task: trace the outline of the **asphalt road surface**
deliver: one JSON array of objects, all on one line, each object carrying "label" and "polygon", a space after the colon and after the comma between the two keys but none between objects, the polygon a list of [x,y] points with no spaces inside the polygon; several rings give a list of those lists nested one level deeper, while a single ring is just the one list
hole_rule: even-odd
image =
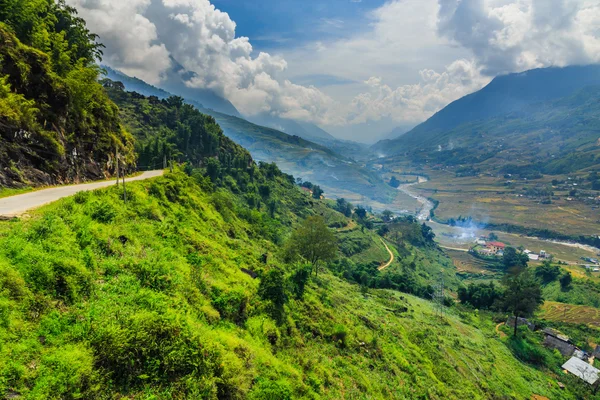
[{"label": "asphalt road surface", "polygon": [[[79,192],[94,190],[111,186],[116,184],[115,180],[104,181],[74,185],[55,187],[0,199],[0,216],[5,217],[15,217],[23,214],[30,210],[43,206],[63,198],[74,195]],[[156,170],[142,173],[141,175],[125,179],[126,182],[145,180],[163,175],[164,170]]]}]

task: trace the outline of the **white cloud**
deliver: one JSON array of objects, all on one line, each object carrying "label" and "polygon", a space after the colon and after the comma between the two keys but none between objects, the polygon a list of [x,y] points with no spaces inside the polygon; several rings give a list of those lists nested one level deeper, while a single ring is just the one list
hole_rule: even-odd
[{"label": "white cloud", "polygon": [[382,78],[374,77],[370,78],[364,83],[369,86],[370,90],[355,97],[352,103],[348,122],[354,124],[376,121],[389,117],[397,121],[413,123],[422,121],[454,100],[481,88],[485,84],[491,79],[481,75],[480,70],[473,61],[461,59],[454,62],[445,68],[444,72],[440,73],[433,70],[420,70],[421,81],[416,84],[400,86],[394,89],[383,82]]},{"label": "white cloud", "polygon": [[166,70],[170,64],[168,51],[164,45],[156,42],[158,38],[155,25],[142,14],[149,5],[151,0],[129,0],[125,1],[103,0],[68,0],[69,4],[75,7],[95,34],[99,34],[102,42],[107,48],[105,52],[105,62],[110,65],[128,74],[137,76],[151,83],[158,83],[162,72]]},{"label": "white cloud", "polygon": [[[390,119],[400,122],[419,122],[454,100],[483,86],[497,73],[514,72],[537,67],[600,62],[600,0],[392,0],[367,15],[362,25],[358,23],[348,37],[331,41],[316,41],[301,48],[291,48],[279,55],[254,52],[249,38],[236,36],[236,25],[227,14],[217,9],[207,0],[67,0],[68,4],[75,6],[106,45],[105,62],[111,66],[156,84],[171,66],[170,55],[195,75],[186,83],[190,86],[211,89],[230,100],[244,115],[271,113],[277,116],[315,122],[329,126],[338,126]],[[323,73],[350,83],[322,88],[294,84],[294,77],[323,76]],[[346,24],[341,19],[321,19],[325,27],[341,30]]]},{"label": "white cloud", "polygon": [[[70,4],[75,6],[87,21],[91,30],[98,33],[107,47],[105,61],[108,65],[158,84],[162,74],[171,68],[170,55],[188,70],[197,74],[186,82],[187,86],[211,89],[229,100],[244,114],[272,113],[278,116],[306,120],[324,124],[343,124],[342,115],[333,112],[335,105],[331,99],[316,88],[300,86],[282,78],[281,74],[288,66],[283,58],[262,52],[255,56],[249,38],[236,36],[236,25],[227,14],[217,9],[207,0],[68,0]],[[341,21],[331,20],[328,24],[337,25]]]}]

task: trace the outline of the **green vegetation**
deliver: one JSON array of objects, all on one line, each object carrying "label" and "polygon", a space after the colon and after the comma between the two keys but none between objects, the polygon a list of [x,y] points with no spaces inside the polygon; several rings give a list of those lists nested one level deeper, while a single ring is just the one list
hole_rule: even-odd
[{"label": "green vegetation", "polygon": [[[249,212],[245,197],[224,189],[212,189],[199,174],[192,178],[178,172],[154,180],[130,184],[128,203],[124,205],[116,188],[78,195],[43,209],[28,221],[0,224],[0,264],[2,311],[0,365],[0,391],[20,394],[26,398],[102,398],[123,395],[135,398],[198,398],[339,398],[344,396],[389,398],[424,397],[455,398],[486,398],[492,393],[528,399],[533,393],[558,397],[558,386],[541,372],[518,362],[494,336],[491,321],[471,313],[450,314],[442,321],[436,318],[429,302],[391,291],[374,291],[365,298],[356,287],[327,273],[308,281],[298,265],[282,263],[277,236],[273,237],[266,208]],[[283,225],[311,213],[318,215],[323,204],[305,205],[306,197],[282,175],[267,180],[276,193],[284,194],[278,216]],[[273,256],[263,263],[265,249]],[[305,282],[302,296],[295,288]],[[248,270],[260,278],[254,280]]]},{"label": "green vegetation", "polygon": [[132,162],[134,157],[131,137],[121,127],[117,108],[108,98],[98,82],[99,70],[95,63],[101,52],[101,46],[95,42],[96,36],[88,31],[83,20],[77,17],[74,10],[61,1],[45,0],[8,0],[3,2],[0,13],[0,102],[0,182],[5,186],[17,186],[25,184],[48,184],[72,180],[103,177],[109,172],[111,157],[118,146],[124,159]]}]

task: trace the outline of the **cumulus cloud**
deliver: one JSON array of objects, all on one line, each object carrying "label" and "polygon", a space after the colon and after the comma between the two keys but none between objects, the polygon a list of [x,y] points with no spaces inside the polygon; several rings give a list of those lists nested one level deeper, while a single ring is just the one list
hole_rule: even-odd
[{"label": "cumulus cloud", "polygon": [[[391,0],[369,14],[362,25],[358,25],[347,38],[321,41],[275,55],[255,52],[249,38],[236,36],[236,23],[207,0],[68,0],[69,5],[74,5],[107,47],[104,63],[158,85],[173,66],[172,58],[193,74],[183,76],[188,86],[210,89],[228,99],[245,115],[268,114],[332,126],[338,126],[390,119],[400,122],[419,122],[458,98],[480,88],[498,74],[554,65],[559,66],[600,62],[600,0]],[[327,74],[346,84],[322,88],[294,83],[296,77],[307,83],[305,77]],[[322,24],[339,29],[344,23],[336,19],[323,19]]]},{"label": "cumulus cloud", "polygon": [[228,99],[245,115],[271,113],[281,117],[299,119],[326,124],[341,124],[343,116],[333,111],[336,106],[333,100],[314,87],[297,85],[281,77],[281,73],[287,68],[287,62],[282,58],[262,52],[255,56],[249,38],[236,36],[236,25],[228,14],[217,9],[207,0],[68,0],[87,21],[92,31],[98,33],[107,48],[104,63],[158,85],[171,66],[171,57],[192,73],[184,78],[187,86],[210,89]]},{"label": "cumulus cloud", "polygon": [[388,117],[398,121],[411,122],[421,122],[454,100],[480,88],[491,80],[480,73],[480,69],[473,61],[461,59],[452,63],[441,73],[428,69],[420,71],[421,80],[418,84],[400,86],[394,89],[384,83],[382,78],[372,77],[365,82],[371,90],[356,96],[352,102],[349,123],[356,124]]},{"label": "cumulus cloud", "polygon": [[596,63],[600,61],[600,38],[598,34],[600,27],[600,0],[519,0],[513,1],[483,0],[440,0],[438,31],[441,35],[472,51],[478,63],[484,66],[484,74],[493,75],[541,67]]},{"label": "cumulus cloud", "polygon": [[170,66],[169,53],[164,45],[158,42],[156,26],[147,18],[143,14],[150,4],[150,0],[129,0],[125,1],[103,0],[69,0],[68,3],[76,8],[93,32],[99,34],[103,43],[108,48],[105,52],[105,62],[111,66],[121,70],[125,73],[137,76],[151,83],[158,83],[161,78],[161,74]]}]

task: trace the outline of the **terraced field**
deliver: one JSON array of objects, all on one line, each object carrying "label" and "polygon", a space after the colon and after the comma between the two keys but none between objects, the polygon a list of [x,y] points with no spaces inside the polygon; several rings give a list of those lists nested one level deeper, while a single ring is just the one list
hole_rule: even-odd
[{"label": "terraced field", "polygon": [[538,315],[541,319],[577,324],[584,324],[598,328],[600,325],[600,309],[588,306],[575,305],[546,301]]}]

